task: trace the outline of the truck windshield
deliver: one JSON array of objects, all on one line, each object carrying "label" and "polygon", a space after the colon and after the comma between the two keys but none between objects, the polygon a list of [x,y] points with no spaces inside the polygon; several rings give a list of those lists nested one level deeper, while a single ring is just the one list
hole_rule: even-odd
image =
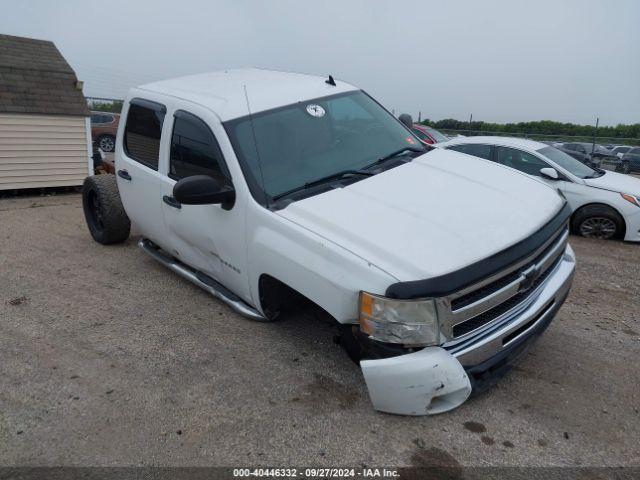
[{"label": "truck windshield", "polygon": [[[370,166],[379,159],[395,152],[399,155],[403,155],[403,147],[422,150],[421,142],[397,120],[361,90],[348,93],[314,99],[259,113],[226,122],[225,127],[255,199],[268,201],[287,192],[292,192],[316,181],[347,170],[358,170]],[[365,179],[368,175],[359,175],[351,180]]]}]

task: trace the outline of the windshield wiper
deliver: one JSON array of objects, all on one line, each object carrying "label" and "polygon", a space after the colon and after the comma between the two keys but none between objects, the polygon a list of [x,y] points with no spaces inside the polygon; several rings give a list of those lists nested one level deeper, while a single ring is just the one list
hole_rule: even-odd
[{"label": "windshield wiper", "polygon": [[358,175],[365,176],[372,176],[375,174],[368,171],[356,169],[347,169],[320,178],[309,182],[279,194],[271,198],[275,201],[296,192],[301,191],[336,180],[342,179],[348,176]]},{"label": "windshield wiper", "polygon": [[380,158],[374,162],[362,168],[367,170],[374,167],[379,165],[390,159],[401,156],[404,152],[408,152],[423,153],[429,151],[426,148],[407,146],[393,152]]}]

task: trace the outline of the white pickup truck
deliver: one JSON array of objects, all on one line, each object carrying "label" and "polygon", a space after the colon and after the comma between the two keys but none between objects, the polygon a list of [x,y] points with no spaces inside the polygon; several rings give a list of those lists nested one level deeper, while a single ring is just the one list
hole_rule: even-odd
[{"label": "white pickup truck", "polygon": [[546,185],[506,167],[478,161],[463,154],[424,146],[407,128],[365,92],[345,82],[315,76],[250,69],[195,75],[132,88],[124,105],[115,148],[115,174],[87,177],[83,190],[84,213],[93,238],[104,245],[128,239],[131,221],[142,235],[139,247],[175,272],[215,295],[236,311],[255,320],[275,320],[284,308],[306,302],[332,319],[341,330],[341,342],[352,359],[359,361],[374,409],[405,415],[435,414],[460,406],[472,393],[490,386],[549,324],[569,293],[576,261],[567,239],[570,210],[563,196]]}]

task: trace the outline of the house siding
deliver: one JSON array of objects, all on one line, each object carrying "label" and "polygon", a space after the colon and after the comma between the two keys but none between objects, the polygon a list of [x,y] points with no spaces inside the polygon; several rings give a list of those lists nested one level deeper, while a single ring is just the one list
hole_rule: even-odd
[{"label": "house siding", "polygon": [[0,113],[0,190],[81,185],[85,177],[89,175],[89,146],[87,140],[85,116],[39,115],[32,115]]}]

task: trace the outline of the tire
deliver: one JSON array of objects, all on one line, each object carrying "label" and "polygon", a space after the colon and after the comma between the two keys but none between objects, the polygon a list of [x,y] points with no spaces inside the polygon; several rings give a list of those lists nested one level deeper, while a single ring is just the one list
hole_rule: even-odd
[{"label": "tire", "polygon": [[130,221],[125,211],[120,198],[115,176],[111,174],[88,176],[83,183],[83,208],[87,224],[94,241],[105,245],[124,242],[130,235]]},{"label": "tire", "polygon": [[620,173],[626,174],[630,174],[631,172],[631,167],[629,163],[630,162],[623,162],[621,166]]},{"label": "tire", "polygon": [[105,152],[113,152],[115,149],[115,137],[112,135],[101,135],[96,142],[98,147]]},{"label": "tire", "polygon": [[622,238],[624,234],[625,225],[623,219],[616,211],[609,207],[604,205],[594,205],[584,207],[576,212],[572,221],[572,227],[575,233],[587,238],[605,239]]}]

